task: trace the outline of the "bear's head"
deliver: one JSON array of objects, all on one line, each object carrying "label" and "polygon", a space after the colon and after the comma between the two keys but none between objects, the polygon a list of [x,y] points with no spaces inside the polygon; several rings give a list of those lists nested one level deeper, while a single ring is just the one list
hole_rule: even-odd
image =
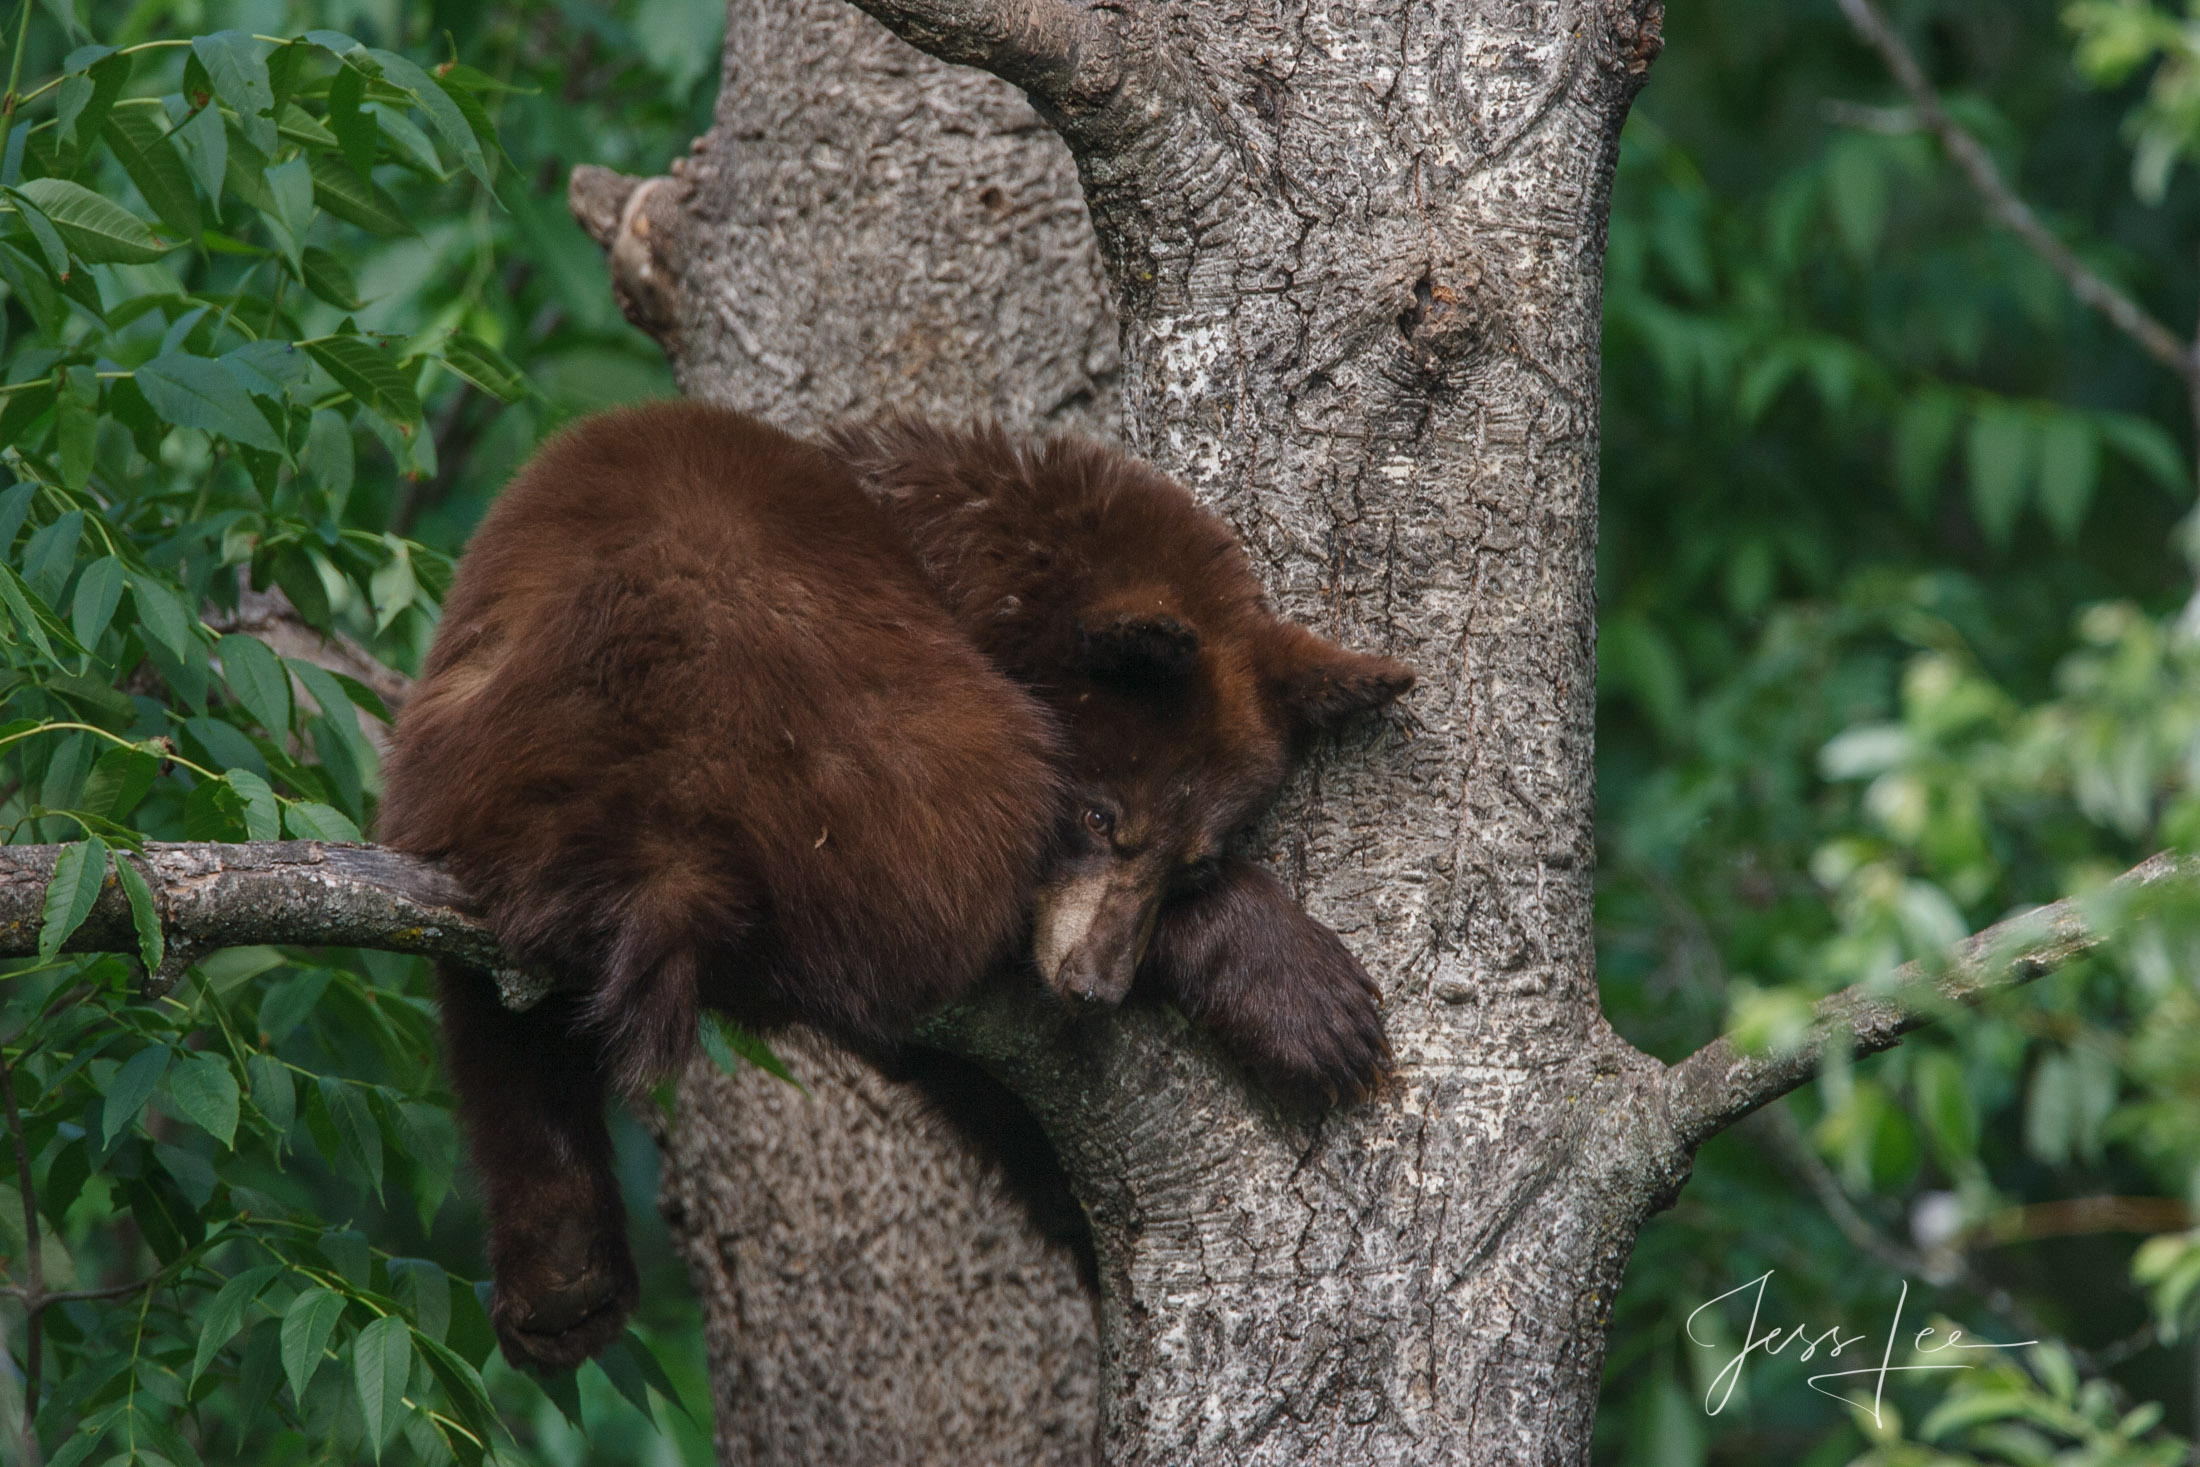
[{"label": "bear's head", "polygon": [[1067,726],[1069,808],[1054,858],[1035,896],[1032,956],[1041,976],[1066,1000],[1112,1005],[1126,996],[1165,902],[1200,891],[1217,877],[1231,841],[1264,812],[1313,738],[1400,695],[1413,681],[1411,672],[1393,659],[1350,651],[1265,611],[1254,587],[1225,574],[1193,595],[1160,580],[1100,593],[1075,611],[1072,655],[1047,693]]},{"label": "bear's head", "polygon": [[1414,674],[1391,658],[1352,652],[1274,615],[1236,533],[1181,486],[1141,460],[1088,439],[1018,440],[993,427],[963,431],[905,418],[838,428],[826,440],[902,527],[923,574],[962,629],[985,654],[1054,710],[1065,732],[1063,827],[1034,899],[1034,963],[1056,993],[1079,1002],[1114,1003],[1125,997],[1163,905],[1174,895],[1191,895],[1219,871],[1228,842],[1261,814],[1316,736],[1405,692]]}]

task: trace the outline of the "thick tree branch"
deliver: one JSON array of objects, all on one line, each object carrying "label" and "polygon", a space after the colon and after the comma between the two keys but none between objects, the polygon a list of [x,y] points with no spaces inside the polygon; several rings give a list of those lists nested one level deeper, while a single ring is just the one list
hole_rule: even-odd
[{"label": "thick tree branch", "polygon": [[[549,990],[548,980],[510,965],[496,939],[458,883],[430,864],[384,848],[305,842],[148,844],[139,861],[160,907],[171,960],[147,982],[154,993],[165,992],[185,964],[201,953],[227,947],[269,944],[366,947],[457,960],[494,973],[507,1005],[523,1008]],[[53,845],[0,846],[0,958],[36,953],[45,892],[61,847]],[[128,900],[110,877],[86,921],[63,946],[69,952],[135,952],[137,947]]]},{"label": "thick tree branch", "polygon": [[[1885,1050],[1955,1007],[1977,1004],[1994,993],[2033,980],[2104,943],[2112,933],[2097,923],[2093,900],[2068,899],[1978,932],[1957,947],[1942,966],[1909,963],[1886,990],[1854,986],[1820,1001],[1809,1034],[1794,1045],[1749,1055],[1724,1036],[1668,1070],[1665,1085],[1666,1116],[1678,1141],[1688,1152],[1755,1110],[1817,1076],[1829,1045],[1843,1045],[1858,1057]],[[2125,897],[2193,870],[2175,854],[2165,851],[2116,879],[2104,895]]]},{"label": "thick tree branch", "polygon": [[568,180],[568,209],[576,221],[606,251],[614,296],[630,323],[664,341],[678,324],[678,268],[665,249],[668,232],[651,210],[658,204],[675,209],[683,192],[676,178],[635,179],[599,165],[575,166]]},{"label": "thick tree branch", "polygon": [[1119,11],[1074,0],[855,0],[858,6],[914,46],[948,62],[984,69],[1023,89],[1038,105],[1065,113],[1086,112],[1113,94],[1126,78]]},{"label": "thick tree branch", "polygon": [[1876,50],[1912,102],[1918,116],[1970,180],[1993,214],[2064,278],[2076,298],[2099,313],[2169,369],[2200,385],[2200,355],[2188,344],[2113,285],[2090,270],[2007,185],[1977,139],[1950,117],[1921,67],[1870,0],[1839,0],[1840,8],[1861,36]]}]

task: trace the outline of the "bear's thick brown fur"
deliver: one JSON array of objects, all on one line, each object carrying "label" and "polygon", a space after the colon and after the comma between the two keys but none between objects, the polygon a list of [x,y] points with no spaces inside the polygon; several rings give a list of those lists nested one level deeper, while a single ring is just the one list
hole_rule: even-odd
[{"label": "bear's thick brown fur", "polygon": [[1029,443],[902,422],[841,430],[818,447],[721,408],[666,402],[589,419],[550,442],[507,489],[466,553],[423,678],[400,723],[386,773],[382,833],[391,845],[440,860],[478,896],[513,958],[564,980],[537,1010],[508,1014],[482,974],[452,970],[442,978],[448,1060],[492,1221],[493,1317],[508,1356],[566,1369],[611,1341],[634,1304],[635,1278],[601,1113],[607,1089],[639,1093],[685,1057],[703,1004],[760,1028],[797,1020],[879,1053],[916,1017],[1019,962],[1020,948],[1065,1000],[1112,1004],[1138,978],[1205,1022],[1258,1076],[1287,1093],[1358,1094],[1386,1058],[1371,985],[1343,945],[1227,843],[1264,809],[1313,734],[1402,692],[1412,676],[1392,660],[1351,653],[1273,616],[1230,530],[1152,468],[1090,442]]}]

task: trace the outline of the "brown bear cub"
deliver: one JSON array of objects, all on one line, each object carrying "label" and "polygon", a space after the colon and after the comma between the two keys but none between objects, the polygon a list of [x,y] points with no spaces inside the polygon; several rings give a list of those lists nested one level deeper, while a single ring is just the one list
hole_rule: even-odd
[{"label": "brown bear cub", "polygon": [[637,1296],[602,1110],[607,1091],[642,1092],[684,1059],[704,1005],[760,1029],[797,1021],[879,1054],[925,1012],[1026,961],[1065,1001],[1112,1005],[1138,980],[1205,1024],[1258,1078],[1291,1095],[1363,1093],[1387,1058],[1371,984],[1344,946],[1227,843],[1268,804],[1312,735],[1402,693],[1412,674],[1391,659],[1351,653],[1273,615],[1232,532],[1154,469],[1090,442],[1031,443],[904,422],[848,429],[812,445],[725,409],[665,402],[591,418],[551,441],[506,490],[470,545],[386,768],[382,832],[392,846],[441,861],[479,897],[512,957],[561,980],[553,995],[523,1014],[504,1010],[485,974],[452,969],[441,982],[447,1060],[491,1219],[492,1317],[508,1358],[551,1370],[571,1368],[615,1339]]}]

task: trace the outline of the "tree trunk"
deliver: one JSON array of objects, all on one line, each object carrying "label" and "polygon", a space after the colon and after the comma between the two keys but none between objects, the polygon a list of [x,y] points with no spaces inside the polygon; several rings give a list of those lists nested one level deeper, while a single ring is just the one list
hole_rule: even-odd
[{"label": "tree trunk", "polygon": [[[958,421],[985,415],[1022,427],[1116,434],[1119,352],[1089,222],[1067,150],[1011,85],[922,55],[840,0],[733,0],[728,20],[725,82],[713,129],[669,177],[640,183],[585,169],[573,180],[574,211],[609,248],[622,305],[663,342],[684,392],[750,410],[800,432],[839,418],[905,409]],[[1095,1309],[1066,1251],[1042,1239],[977,1162],[872,1068],[810,1036],[779,1045],[809,1090],[805,1096],[750,1069],[730,1079],[703,1061],[684,1077],[664,1151],[663,1210],[702,1296],[721,1459],[728,1464],[1080,1464],[1092,1461],[1098,1379]]]},{"label": "tree trunk", "polygon": [[[1120,325],[1123,435],[1235,522],[1283,611],[1347,642],[1404,657],[1422,681],[1396,718],[1316,761],[1269,822],[1267,847],[1312,913],[1340,931],[1381,982],[1398,1073],[1379,1100],[1316,1122],[1279,1112],[1171,1014],[1145,1009],[1073,1028],[1035,994],[999,992],[928,1027],[928,1040],[985,1061],[1046,1125],[1090,1219],[1101,1265],[1100,1453],[1107,1462],[1585,1462],[1611,1302],[1641,1220],[1680,1184],[1688,1155],[1665,1117],[1665,1070],[1616,1038],[1598,1012],[1591,931],[1594,554],[1600,286],[1608,188],[1622,118],[1658,43],[1656,0],[1365,0],[1307,9],[1000,0],[865,0],[885,24],[942,58],[985,66],[1023,87],[1075,157]],[[718,125],[680,182],[625,197],[600,178],[575,180],[632,314],[662,334],[684,387],[803,427],[840,412],[988,410],[1021,427],[1104,419],[1111,360],[1066,161],[1009,91],[927,63],[822,0],[736,2]],[[873,1123],[860,1074],[809,1059],[850,1097],[809,1107],[761,1084],[689,1076],[669,1160],[668,1205],[706,1290],[726,1461],[1054,1460],[1081,1392],[1064,1299],[958,1204],[946,1232],[887,1239],[935,1203],[882,1187],[912,1138],[840,1142],[804,1128],[831,1103],[853,1137]],[[988,1357],[1070,1386],[972,1392]],[[944,1196],[971,1180],[936,1152]],[[1040,1439],[1007,1429],[1038,1401]]]}]

